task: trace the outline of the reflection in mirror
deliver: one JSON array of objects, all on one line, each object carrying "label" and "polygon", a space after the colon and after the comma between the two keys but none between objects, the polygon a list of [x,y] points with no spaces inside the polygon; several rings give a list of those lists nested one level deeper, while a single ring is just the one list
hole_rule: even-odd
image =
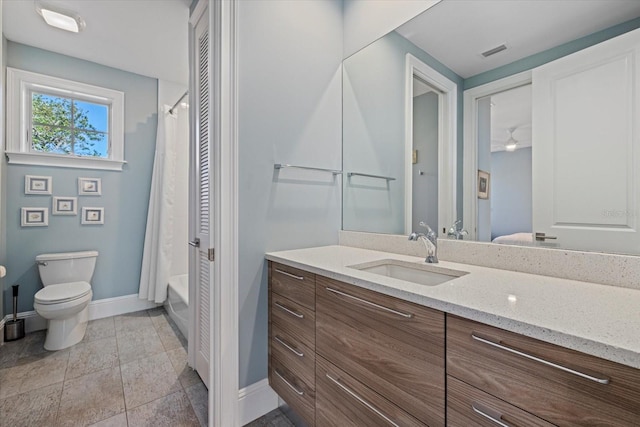
[{"label": "reflection in mirror", "polygon": [[490,190],[490,196],[485,199],[478,198],[478,211],[477,240],[486,242],[491,241],[498,243],[532,243],[532,188],[531,85],[528,84],[479,99],[477,108],[478,146],[478,169],[489,173],[487,185]]},{"label": "reflection in mirror", "polygon": [[[633,237],[640,228],[637,181],[633,171],[640,166],[639,125],[631,114],[640,99],[635,85],[640,67],[635,63],[640,45],[631,40],[618,54],[627,59],[617,62],[603,57],[608,66],[597,68],[590,48],[640,27],[640,2],[633,0],[608,1],[528,0],[509,2],[497,0],[445,0],[344,61],[344,98],[343,170],[360,170],[398,178],[381,184],[344,181],[343,230],[404,234],[419,220],[436,221],[440,237],[457,219],[463,219],[470,239],[613,252],[640,253],[640,238]],[[457,148],[457,158],[445,163],[440,158],[434,171],[420,164],[426,153],[414,140],[425,131],[441,136],[443,128],[419,113],[414,92],[403,92],[402,86],[418,87],[423,83],[406,73],[403,61],[407,52],[455,83],[461,98],[455,119],[460,130],[452,145]],[[565,85],[555,64],[571,60],[577,52],[591,72]],[[542,99],[535,90],[537,75],[550,91],[559,88],[553,99]],[[483,93],[484,86],[502,79],[513,80],[522,73],[528,77]],[[486,198],[479,198],[479,171],[486,172]],[[454,181],[447,195],[442,194],[441,177]],[[467,92],[474,92],[472,111],[467,105]],[[446,196],[454,198],[453,203],[441,203]],[[568,64],[564,72],[580,66]],[[407,128],[409,111],[413,124]],[[535,233],[545,233],[536,242]],[[405,100],[412,98],[410,110]],[[414,149],[418,155],[413,164]]]},{"label": "reflection in mirror", "polygon": [[458,96],[462,81],[459,77],[423,51],[393,31],[343,62],[343,169],[346,173],[343,195],[343,230],[366,231],[382,233],[407,234],[418,229],[418,222],[424,221],[440,233],[454,221],[456,208],[455,185],[455,154],[457,142]]},{"label": "reflection in mirror", "polygon": [[413,84],[413,96],[412,105],[413,109],[412,144],[412,168],[411,175],[413,184],[411,198],[411,230],[419,230],[419,223],[422,221],[437,229],[438,225],[438,126],[439,91],[415,75],[412,80]]}]

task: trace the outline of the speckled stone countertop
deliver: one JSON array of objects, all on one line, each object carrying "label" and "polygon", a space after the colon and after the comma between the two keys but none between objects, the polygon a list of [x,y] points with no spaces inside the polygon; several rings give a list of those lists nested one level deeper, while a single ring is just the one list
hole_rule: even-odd
[{"label": "speckled stone countertop", "polygon": [[385,259],[391,259],[424,264],[424,258],[343,246],[327,246],[314,248],[266,253],[267,259],[439,310],[589,354],[640,369],[640,291],[624,288],[443,261],[434,266],[470,273],[436,286],[425,286],[351,268],[349,266]]}]

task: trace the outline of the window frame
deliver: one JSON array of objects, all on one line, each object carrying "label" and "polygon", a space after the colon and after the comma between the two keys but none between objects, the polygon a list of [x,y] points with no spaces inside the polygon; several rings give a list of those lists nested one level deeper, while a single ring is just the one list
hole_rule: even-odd
[{"label": "window frame", "polygon": [[[7,67],[7,138],[6,155],[10,164],[20,164],[121,171],[125,163],[124,156],[124,92],[50,76]],[[57,96],[109,106],[109,122],[107,131],[109,140],[108,157],[104,158],[66,154],[57,154],[34,151],[31,144],[32,106],[32,92]]]}]

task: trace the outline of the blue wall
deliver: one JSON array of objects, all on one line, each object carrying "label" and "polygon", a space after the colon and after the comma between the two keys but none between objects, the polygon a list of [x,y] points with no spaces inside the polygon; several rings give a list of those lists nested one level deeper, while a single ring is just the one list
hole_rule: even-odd
[{"label": "blue wall", "polygon": [[491,153],[491,191],[490,195],[491,207],[491,239],[504,235],[522,232],[532,232],[532,147],[525,147],[512,152],[500,151]]},{"label": "blue wall", "polygon": [[333,177],[330,173],[288,169],[274,171],[274,163],[285,163],[335,169],[341,169],[341,78],[342,44],[342,0],[322,1],[241,1],[238,6],[239,32],[239,245],[239,387],[245,387],[267,377],[268,333],[267,263],[264,258],[265,252],[333,244],[337,244],[341,213],[340,177]]},{"label": "blue wall", "polygon": [[[356,172],[395,177],[395,181],[386,182],[372,179],[345,178],[343,202],[343,230],[401,234],[405,232],[404,191],[405,164],[404,160],[405,124],[405,92],[406,54],[409,53],[453,81],[458,86],[457,121],[457,149],[462,152],[462,89],[463,79],[434,58],[397,33],[393,31],[345,60],[343,64],[343,171]],[[462,201],[462,156],[458,156],[457,170],[458,216],[461,217]],[[442,228],[451,224],[440,224]]]},{"label": "blue wall", "polygon": [[[18,165],[8,165],[6,197],[7,239],[7,275],[5,279],[4,304],[6,314],[11,310],[11,284],[21,284],[19,311],[33,310],[33,296],[42,287],[35,263],[35,255],[42,253],[95,249],[100,252],[92,284],[95,300],[137,293],[139,282],[157,125],[157,80],[112,68],[20,44],[9,42],[7,52],[7,66],[122,91],[125,95],[125,159],[127,163],[122,172]],[[51,216],[52,196],[24,195],[24,175],[53,176],[53,196],[73,196],[78,197],[78,216]],[[20,227],[20,207],[49,207],[49,227]],[[77,195],[77,177],[98,177],[102,179],[102,197],[91,197]],[[105,225],[80,226],[80,212],[83,207],[105,207]]]},{"label": "blue wall", "polygon": [[417,162],[411,166],[412,180],[412,225],[411,230],[420,230],[419,222],[423,221],[432,227],[438,227],[438,140],[439,96],[434,92],[429,92],[413,98],[413,149],[417,151]]}]

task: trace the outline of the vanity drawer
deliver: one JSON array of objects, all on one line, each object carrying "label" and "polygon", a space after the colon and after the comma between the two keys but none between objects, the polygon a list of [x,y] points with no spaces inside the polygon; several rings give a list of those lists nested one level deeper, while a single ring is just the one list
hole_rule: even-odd
[{"label": "vanity drawer", "polygon": [[451,427],[466,427],[471,426],[494,427],[504,424],[509,426],[528,427],[553,427],[553,425],[535,416],[452,377],[448,375],[447,380],[447,425]]},{"label": "vanity drawer", "polygon": [[557,425],[610,425],[629,426],[640,425],[640,370],[632,368],[486,325],[448,315],[447,320],[447,373],[463,381]]},{"label": "vanity drawer", "polygon": [[272,292],[271,297],[270,317],[272,324],[276,324],[287,334],[302,342],[306,345],[315,350],[315,313],[299,304]]},{"label": "vanity drawer", "polygon": [[274,262],[270,262],[270,281],[271,291],[287,297],[287,298],[296,302],[312,310],[315,310],[315,274]]},{"label": "vanity drawer", "polygon": [[270,357],[269,384],[278,395],[310,426],[315,426],[315,390],[286,367],[285,364],[274,357]]},{"label": "vanity drawer", "polygon": [[318,356],[316,366],[316,426],[323,426],[357,427],[366,426],[387,426],[391,425],[404,426],[425,426],[407,413],[343,371],[322,358]]},{"label": "vanity drawer", "polygon": [[424,423],[433,426],[444,425],[445,389],[444,354],[444,313],[354,286],[318,276],[316,302],[316,353]]},{"label": "vanity drawer", "polygon": [[313,348],[309,347],[295,337],[289,334],[276,323],[272,323],[271,336],[271,356],[283,362],[295,375],[299,377],[313,388],[315,383],[315,353]]}]

